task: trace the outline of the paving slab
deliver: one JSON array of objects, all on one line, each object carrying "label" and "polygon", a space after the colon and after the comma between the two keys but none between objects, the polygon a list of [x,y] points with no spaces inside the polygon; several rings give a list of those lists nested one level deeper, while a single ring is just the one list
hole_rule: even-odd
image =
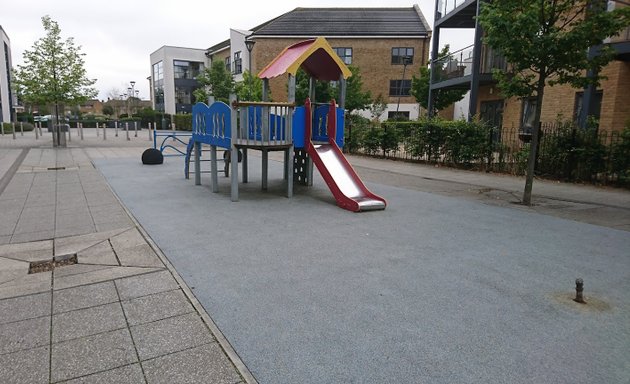
[{"label": "paving slab", "polygon": [[237,374],[233,366],[224,353],[218,343],[210,343],[198,347],[160,357],[148,361],[142,362],[145,372],[148,384],[193,383],[233,384],[241,382],[242,378]]},{"label": "paving slab", "polygon": [[52,277],[52,272],[49,271],[40,273],[25,275],[0,285],[0,299],[21,296],[43,292],[49,291],[51,289]]},{"label": "paving slab", "polygon": [[82,377],[62,382],[65,384],[113,384],[111,383],[120,384],[140,384],[146,382],[139,364],[133,364]]},{"label": "paving slab", "polygon": [[121,265],[126,266],[151,267],[162,267],[163,264],[151,247],[146,243],[144,244],[127,248],[119,249],[115,249]]},{"label": "paving slab", "polygon": [[172,291],[163,292],[121,302],[129,325],[137,325],[151,322],[170,317],[186,314],[194,311],[194,309],[181,290],[177,289]]},{"label": "paving slab", "polygon": [[99,243],[81,251],[77,252],[78,261],[79,263],[90,264],[113,265],[119,265],[118,260],[110,243],[108,239],[104,241]]},{"label": "paving slab", "polygon": [[0,383],[13,384],[49,384],[49,363],[50,357],[49,346],[45,346],[36,348],[0,355]]},{"label": "paving slab", "polygon": [[52,240],[45,240],[43,241],[39,241],[23,243],[9,244],[0,246],[0,257],[5,257],[18,260],[31,261],[35,261],[48,260],[52,258],[53,250],[53,244]]},{"label": "paving slab", "polygon": [[130,327],[141,361],[198,346],[215,341],[197,313],[191,313],[144,324]]},{"label": "paving slab", "polygon": [[127,324],[119,301],[109,304],[66,312],[53,315],[52,322],[52,342],[54,343],[87,336],[123,328],[126,328]]},{"label": "paving slab", "polygon": [[55,239],[55,250],[56,254],[62,254],[75,253],[101,242],[128,229],[128,228],[119,228],[109,231],[98,232],[77,236],[73,236]]},{"label": "paving slab", "polygon": [[12,281],[23,276],[27,274],[29,269],[30,263],[26,261],[16,260],[3,257],[0,257],[0,285],[7,282]]},{"label": "paving slab", "polygon": [[38,294],[30,295],[12,298],[0,300],[0,324],[5,323],[23,320],[50,315],[51,311],[51,292],[45,292]]},{"label": "paving slab", "polygon": [[137,362],[137,357],[128,328],[72,340],[52,345],[51,378],[53,382],[71,379],[116,368]]},{"label": "paving slab", "polygon": [[20,243],[36,241],[48,239],[52,239],[54,236],[54,230],[43,230],[32,232],[19,232],[16,230],[11,239],[11,243]]},{"label": "paving slab", "polygon": [[111,243],[114,248],[117,252],[123,249],[130,248],[146,244],[145,240],[138,230],[136,228],[132,228],[115,236],[111,237]]},{"label": "paving slab", "polygon": [[10,323],[0,324],[0,354],[8,353],[30,349],[50,344],[50,316],[28,319]]},{"label": "paving slab", "polygon": [[173,278],[169,271],[164,270],[158,272],[145,274],[121,279],[115,281],[121,300],[126,300],[161,292],[173,290],[179,288],[178,284]]},{"label": "paving slab", "polygon": [[59,290],[53,292],[53,314],[56,314],[69,311],[97,306],[117,302],[118,296],[113,280],[105,282]]},{"label": "paving slab", "polygon": [[[76,286],[96,283],[104,281],[117,279],[129,276],[144,274],[160,270],[157,268],[127,267],[109,267],[89,272],[78,274],[59,277],[55,274],[54,285],[54,289],[57,290]],[[101,266],[93,266],[97,268]]]}]

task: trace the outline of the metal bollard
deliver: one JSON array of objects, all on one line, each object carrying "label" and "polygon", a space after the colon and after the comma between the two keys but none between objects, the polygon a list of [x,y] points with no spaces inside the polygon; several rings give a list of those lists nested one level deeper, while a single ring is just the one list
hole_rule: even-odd
[{"label": "metal bollard", "polygon": [[24,122],[20,122],[21,137],[22,136],[24,136],[23,123]]},{"label": "metal bollard", "polygon": [[134,137],[138,137],[137,129],[138,127],[137,121],[134,121],[134,128],[135,134],[134,132]]},{"label": "metal bollard", "polygon": [[115,137],[118,137],[118,121],[116,121],[114,122],[115,128]]},{"label": "metal bollard", "polygon": [[152,139],[152,124],[150,121],[148,124],[148,138],[150,142]]},{"label": "metal bollard", "polygon": [[127,138],[128,142],[130,140],[128,126],[129,125],[128,122],[125,122],[126,140]]},{"label": "metal bollard", "polygon": [[42,126],[41,122],[39,122],[38,125],[39,135],[43,137]]},{"label": "metal bollard", "polygon": [[[68,142],[71,142],[71,135],[72,137],[71,131],[71,127],[69,123],[67,124],[68,130]],[[65,136],[65,133],[64,134]]]},{"label": "metal bollard", "polygon": [[82,140],[84,139],[83,132],[83,125],[81,122],[79,125],[80,139]]},{"label": "metal bollard", "polygon": [[15,122],[12,122],[12,134],[14,141],[16,138],[16,131],[15,133],[16,129]]},{"label": "metal bollard", "polygon": [[103,140],[106,140],[106,124],[104,124],[102,125],[103,131]]},{"label": "metal bollard", "polygon": [[39,138],[39,132],[37,124],[34,127],[35,137],[37,141]]},{"label": "metal bollard", "polygon": [[97,137],[100,137],[99,126],[98,128],[98,123],[95,124],[96,128],[96,133]]}]

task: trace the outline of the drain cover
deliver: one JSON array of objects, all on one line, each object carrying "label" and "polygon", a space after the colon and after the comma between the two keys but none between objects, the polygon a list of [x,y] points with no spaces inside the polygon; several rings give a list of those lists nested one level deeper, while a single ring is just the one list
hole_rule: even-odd
[{"label": "drain cover", "polygon": [[55,256],[50,260],[30,262],[29,269],[28,273],[31,274],[44,272],[51,271],[56,268],[70,265],[77,264],[77,253],[72,253],[74,254],[70,254]]}]

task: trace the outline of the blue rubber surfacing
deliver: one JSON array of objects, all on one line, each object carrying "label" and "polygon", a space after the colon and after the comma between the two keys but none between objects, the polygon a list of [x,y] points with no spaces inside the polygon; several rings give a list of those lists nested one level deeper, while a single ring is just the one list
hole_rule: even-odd
[{"label": "blue rubber surfacing", "polygon": [[[367,186],[388,200],[388,210],[355,214],[338,208],[322,180],[316,176],[314,189],[297,187],[293,200],[283,197],[281,165],[271,161],[269,192],[260,192],[259,158],[250,157],[250,183],[240,187],[240,203],[229,202],[229,181],[220,175],[220,194],[211,194],[208,177],[202,178],[202,187],[183,179],[181,159],[168,158],[163,166],[144,167],[134,159],[96,160],[96,164],[120,198],[159,245],[260,383],[392,383],[411,382],[444,383],[624,383],[630,374],[627,357],[630,352],[630,300],[624,295],[630,288],[630,233],[516,210],[375,184]],[[575,277],[585,278],[585,294],[608,304],[609,308],[582,307],[570,301]]]}]

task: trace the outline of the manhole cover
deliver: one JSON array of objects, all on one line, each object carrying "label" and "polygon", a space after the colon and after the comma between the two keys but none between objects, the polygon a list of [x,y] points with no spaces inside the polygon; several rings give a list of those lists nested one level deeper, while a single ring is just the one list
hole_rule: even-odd
[{"label": "manhole cover", "polygon": [[38,261],[34,262],[30,262],[29,269],[29,274],[39,273],[44,272],[51,271],[56,268],[70,265],[77,264],[77,253],[55,256],[54,256],[52,260]]}]

